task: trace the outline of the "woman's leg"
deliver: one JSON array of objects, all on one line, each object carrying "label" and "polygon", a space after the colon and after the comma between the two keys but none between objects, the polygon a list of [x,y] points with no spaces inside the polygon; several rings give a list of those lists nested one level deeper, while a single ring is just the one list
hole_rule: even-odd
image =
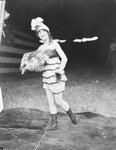
[{"label": "woman's leg", "polygon": [[73,124],[77,125],[75,124],[77,124],[76,115],[77,114],[73,113],[69,105],[66,101],[64,101],[62,97],[62,93],[58,94],[54,94],[55,100],[55,102],[63,108],[68,115]]},{"label": "woman's leg", "polygon": [[54,97],[53,93],[49,90],[46,90],[47,97],[49,106],[50,114],[57,114],[57,109],[55,104]]},{"label": "woman's leg", "polygon": [[55,102],[65,110],[63,111],[68,111],[69,109],[69,105],[64,99],[63,101],[62,94],[62,93],[58,94],[54,94]]},{"label": "woman's leg", "polygon": [[46,130],[56,130],[57,128],[57,109],[55,104],[54,97],[53,93],[49,90],[46,90],[47,97],[49,105],[50,113],[51,116],[50,121],[48,125],[45,129]]}]

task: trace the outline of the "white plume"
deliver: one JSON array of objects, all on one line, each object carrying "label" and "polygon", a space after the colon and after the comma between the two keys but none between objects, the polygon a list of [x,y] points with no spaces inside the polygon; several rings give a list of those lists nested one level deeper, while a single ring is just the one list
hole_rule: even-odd
[{"label": "white plume", "polygon": [[43,25],[43,21],[44,21],[41,17],[37,17],[37,18],[31,20],[31,29],[34,30],[36,29],[34,28],[38,25]]}]

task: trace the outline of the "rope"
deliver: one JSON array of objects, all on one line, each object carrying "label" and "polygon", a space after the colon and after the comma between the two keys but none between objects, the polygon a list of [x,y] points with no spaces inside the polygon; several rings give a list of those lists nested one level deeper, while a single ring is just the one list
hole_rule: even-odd
[{"label": "rope", "polygon": [[[47,132],[47,131],[46,129],[41,137],[40,141],[38,141],[38,144],[34,150],[38,150],[37,149],[40,145]],[[50,122],[51,119],[49,119],[48,126],[47,124],[46,128],[49,126]]]}]

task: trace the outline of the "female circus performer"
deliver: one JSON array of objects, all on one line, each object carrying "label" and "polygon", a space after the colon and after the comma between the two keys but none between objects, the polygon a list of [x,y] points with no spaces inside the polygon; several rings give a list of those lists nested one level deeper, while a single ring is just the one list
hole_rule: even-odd
[{"label": "female circus performer", "polygon": [[[45,89],[48,101],[51,119],[50,118],[50,122],[46,129],[47,130],[54,130],[58,128],[57,117],[57,109],[56,104],[57,104],[62,107],[65,112],[67,113],[71,120],[73,124],[77,124],[76,118],[76,114],[72,112],[72,111],[68,103],[64,100],[63,99],[62,95],[64,90],[65,90],[65,83],[67,80],[67,78],[64,70],[67,62],[67,58],[65,54],[58,43],[54,40],[53,39],[51,36],[49,28],[43,23],[43,19],[39,17],[35,18],[37,19],[32,19],[31,24],[31,29],[35,31],[37,36],[43,43],[34,53],[33,52],[31,58],[33,59],[34,57],[37,58],[37,62],[41,62],[42,69],[39,69],[44,72],[42,73],[43,79],[43,88]],[[36,64],[36,72],[38,68],[39,68]],[[25,68],[29,70],[29,67]],[[42,61],[40,61],[41,59],[42,57]],[[26,61],[29,62],[31,61]],[[32,66],[31,69],[33,68]],[[44,60],[43,58],[44,56]]]}]

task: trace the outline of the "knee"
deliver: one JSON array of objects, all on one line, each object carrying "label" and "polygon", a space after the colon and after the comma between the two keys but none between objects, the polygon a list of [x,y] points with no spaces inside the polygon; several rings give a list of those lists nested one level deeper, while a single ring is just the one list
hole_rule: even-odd
[{"label": "knee", "polygon": [[56,104],[61,105],[62,104],[62,100],[61,99],[57,99],[56,97],[55,102]]}]

